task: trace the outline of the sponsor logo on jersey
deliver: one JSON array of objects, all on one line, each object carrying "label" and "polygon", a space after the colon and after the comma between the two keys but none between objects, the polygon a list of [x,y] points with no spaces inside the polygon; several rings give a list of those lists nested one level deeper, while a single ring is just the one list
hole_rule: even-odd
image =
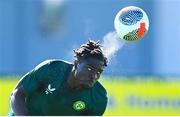
[{"label": "sponsor logo on jersey", "polygon": [[84,102],[82,101],[78,101],[74,102],[73,106],[74,110],[79,111],[80,111],[86,108],[86,106]]},{"label": "sponsor logo on jersey", "polygon": [[52,92],[56,90],[56,89],[51,87],[51,84],[49,84],[48,87],[47,87],[45,92],[47,96],[50,92],[50,94],[54,93]]}]

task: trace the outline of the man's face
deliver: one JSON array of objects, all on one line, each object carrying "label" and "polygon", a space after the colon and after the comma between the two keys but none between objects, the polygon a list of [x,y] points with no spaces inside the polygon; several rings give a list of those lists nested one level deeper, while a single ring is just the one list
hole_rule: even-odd
[{"label": "man's face", "polygon": [[97,59],[92,58],[88,58],[90,59],[82,60],[78,63],[77,63],[75,71],[75,79],[77,84],[85,88],[89,88],[93,87],[93,86],[99,78],[104,68],[104,62]]}]

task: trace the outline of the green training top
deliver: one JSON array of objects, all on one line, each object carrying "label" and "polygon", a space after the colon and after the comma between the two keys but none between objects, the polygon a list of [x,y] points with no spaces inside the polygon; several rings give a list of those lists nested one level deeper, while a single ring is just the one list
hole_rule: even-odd
[{"label": "green training top", "polygon": [[67,82],[67,80],[68,76],[72,69],[72,64],[65,61],[59,60],[48,60],[43,62],[36,67],[31,71],[26,74],[22,79],[22,84],[24,88],[27,95],[26,100],[26,105],[28,109],[30,115],[102,115],[106,109],[107,101],[106,91],[102,85],[98,82],[97,81],[91,89],[86,89],[80,90],[78,91],[71,88]]}]

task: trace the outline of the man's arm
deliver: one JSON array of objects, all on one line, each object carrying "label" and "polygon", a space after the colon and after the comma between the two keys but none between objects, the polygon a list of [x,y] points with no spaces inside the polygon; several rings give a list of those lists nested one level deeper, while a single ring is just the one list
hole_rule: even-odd
[{"label": "man's arm", "polygon": [[11,107],[15,115],[29,115],[26,103],[26,98],[27,96],[32,94],[32,93],[37,91],[39,87],[40,85],[41,87],[42,82],[46,80],[46,79],[49,74],[48,70],[50,63],[49,61],[45,61],[37,66],[32,70],[23,76],[16,87],[13,91],[11,95],[10,100]]},{"label": "man's arm", "polygon": [[22,84],[21,86],[21,81],[14,90],[11,95],[10,100],[11,107],[13,111],[15,116],[23,116],[28,115],[28,110],[25,103],[26,94],[24,90]]}]

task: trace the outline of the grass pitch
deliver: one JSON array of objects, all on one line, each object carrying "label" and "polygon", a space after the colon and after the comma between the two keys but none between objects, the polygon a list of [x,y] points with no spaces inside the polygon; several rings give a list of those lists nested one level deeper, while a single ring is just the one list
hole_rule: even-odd
[{"label": "grass pitch", "polygon": [[11,91],[12,91],[16,84],[18,80],[17,81],[18,77],[0,77],[0,113],[1,117],[3,115],[5,115],[3,116],[8,115],[9,107],[9,99]]}]

